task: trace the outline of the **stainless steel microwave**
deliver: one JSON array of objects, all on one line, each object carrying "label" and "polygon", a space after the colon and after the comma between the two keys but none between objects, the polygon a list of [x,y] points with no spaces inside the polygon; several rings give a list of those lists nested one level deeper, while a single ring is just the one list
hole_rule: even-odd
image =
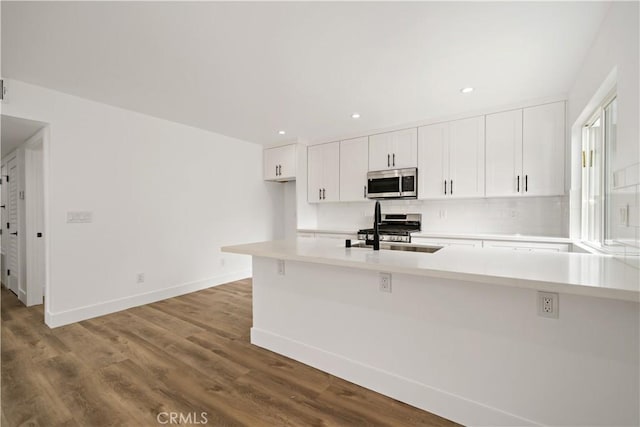
[{"label": "stainless steel microwave", "polygon": [[372,199],[413,199],[417,198],[417,168],[407,168],[403,169],[399,169],[376,171],[368,172],[367,177],[367,198]]}]

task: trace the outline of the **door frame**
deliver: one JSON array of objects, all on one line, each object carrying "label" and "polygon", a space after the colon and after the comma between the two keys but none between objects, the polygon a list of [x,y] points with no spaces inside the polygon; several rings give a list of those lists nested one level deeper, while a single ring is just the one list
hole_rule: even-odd
[{"label": "door frame", "polygon": [[[46,233],[45,214],[45,190],[44,151],[47,128],[45,127],[28,139],[24,144],[25,156],[25,180],[24,184],[25,192],[25,231],[26,259],[35,261],[26,263],[26,271],[27,297],[25,302],[27,306],[42,304],[46,289],[46,249],[48,238]],[[42,238],[37,237],[36,233],[44,233]]]}]

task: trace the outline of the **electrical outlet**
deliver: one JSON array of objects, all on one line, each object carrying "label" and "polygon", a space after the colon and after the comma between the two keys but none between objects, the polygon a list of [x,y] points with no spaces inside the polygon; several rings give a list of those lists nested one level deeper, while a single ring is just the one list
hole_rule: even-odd
[{"label": "electrical outlet", "polygon": [[382,292],[386,292],[391,293],[392,289],[392,280],[391,273],[380,273],[379,278],[379,290]]},{"label": "electrical outlet", "polygon": [[145,277],[144,273],[138,273],[137,276],[136,280],[138,284],[143,283],[144,283],[145,279]]},{"label": "electrical outlet", "polygon": [[542,317],[553,318],[557,319],[559,316],[559,297],[558,293],[542,292],[538,292],[537,295],[538,299],[537,304],[538,315]]},{"label": "electrical outlet", "polygon": [[277,269],[278,275],[284,276],[285,274],[285,261],[283,260],[277,260]]}]

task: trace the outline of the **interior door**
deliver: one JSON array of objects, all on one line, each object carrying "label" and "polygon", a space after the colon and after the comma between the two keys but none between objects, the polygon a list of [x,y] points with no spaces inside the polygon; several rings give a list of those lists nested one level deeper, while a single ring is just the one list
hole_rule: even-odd
[{"label": "interior door", "polygon": [[3,208],[0,208],[0,229],[2,230],[2,234],[0,234],[1,250],[1,256],[0,258],[2,262],[1,271],[1,279],[3,284],[8,287],[6,275],[7,265],[7,252],[8,232],[6,228],[6,223],[8,215],[7,206],[7,198],[8,184],[6,179],[7,173],[7,165],[3,163],[0,168],[0,173],[2,181],[4,185],[0,187],[1,194],[0,195],[0,204]]},{"label": "interior door", "polygon": [[18,205],[19,201],[18,188],[18,168],[17,157],[12,157],[8,163],[8,189],[7,212],[8,235],[7,270],[7,279],[9,289],[17,295],[20,281],[20,245],[18,233],[19,227],[19,210]]}]

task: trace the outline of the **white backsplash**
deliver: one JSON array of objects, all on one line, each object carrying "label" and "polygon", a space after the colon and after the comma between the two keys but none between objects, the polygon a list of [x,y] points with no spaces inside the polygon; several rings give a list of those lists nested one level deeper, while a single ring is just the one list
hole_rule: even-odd
[{"label": "white backsplash", "polygon": [[[530,198],[478,199],[430,201],[408,200],[389,200],[381,201],[383,213],[422,213],[422,230],[430,232],[470,233],[480,234],[484,233],[515,234],[556,237],[569,237],[569,205],[567,197],[540,197]],[[317,212],[319,229],[329,229],[346,230],[370,227],[373,219],[373,200],[368,202],[319,204]]]}]

